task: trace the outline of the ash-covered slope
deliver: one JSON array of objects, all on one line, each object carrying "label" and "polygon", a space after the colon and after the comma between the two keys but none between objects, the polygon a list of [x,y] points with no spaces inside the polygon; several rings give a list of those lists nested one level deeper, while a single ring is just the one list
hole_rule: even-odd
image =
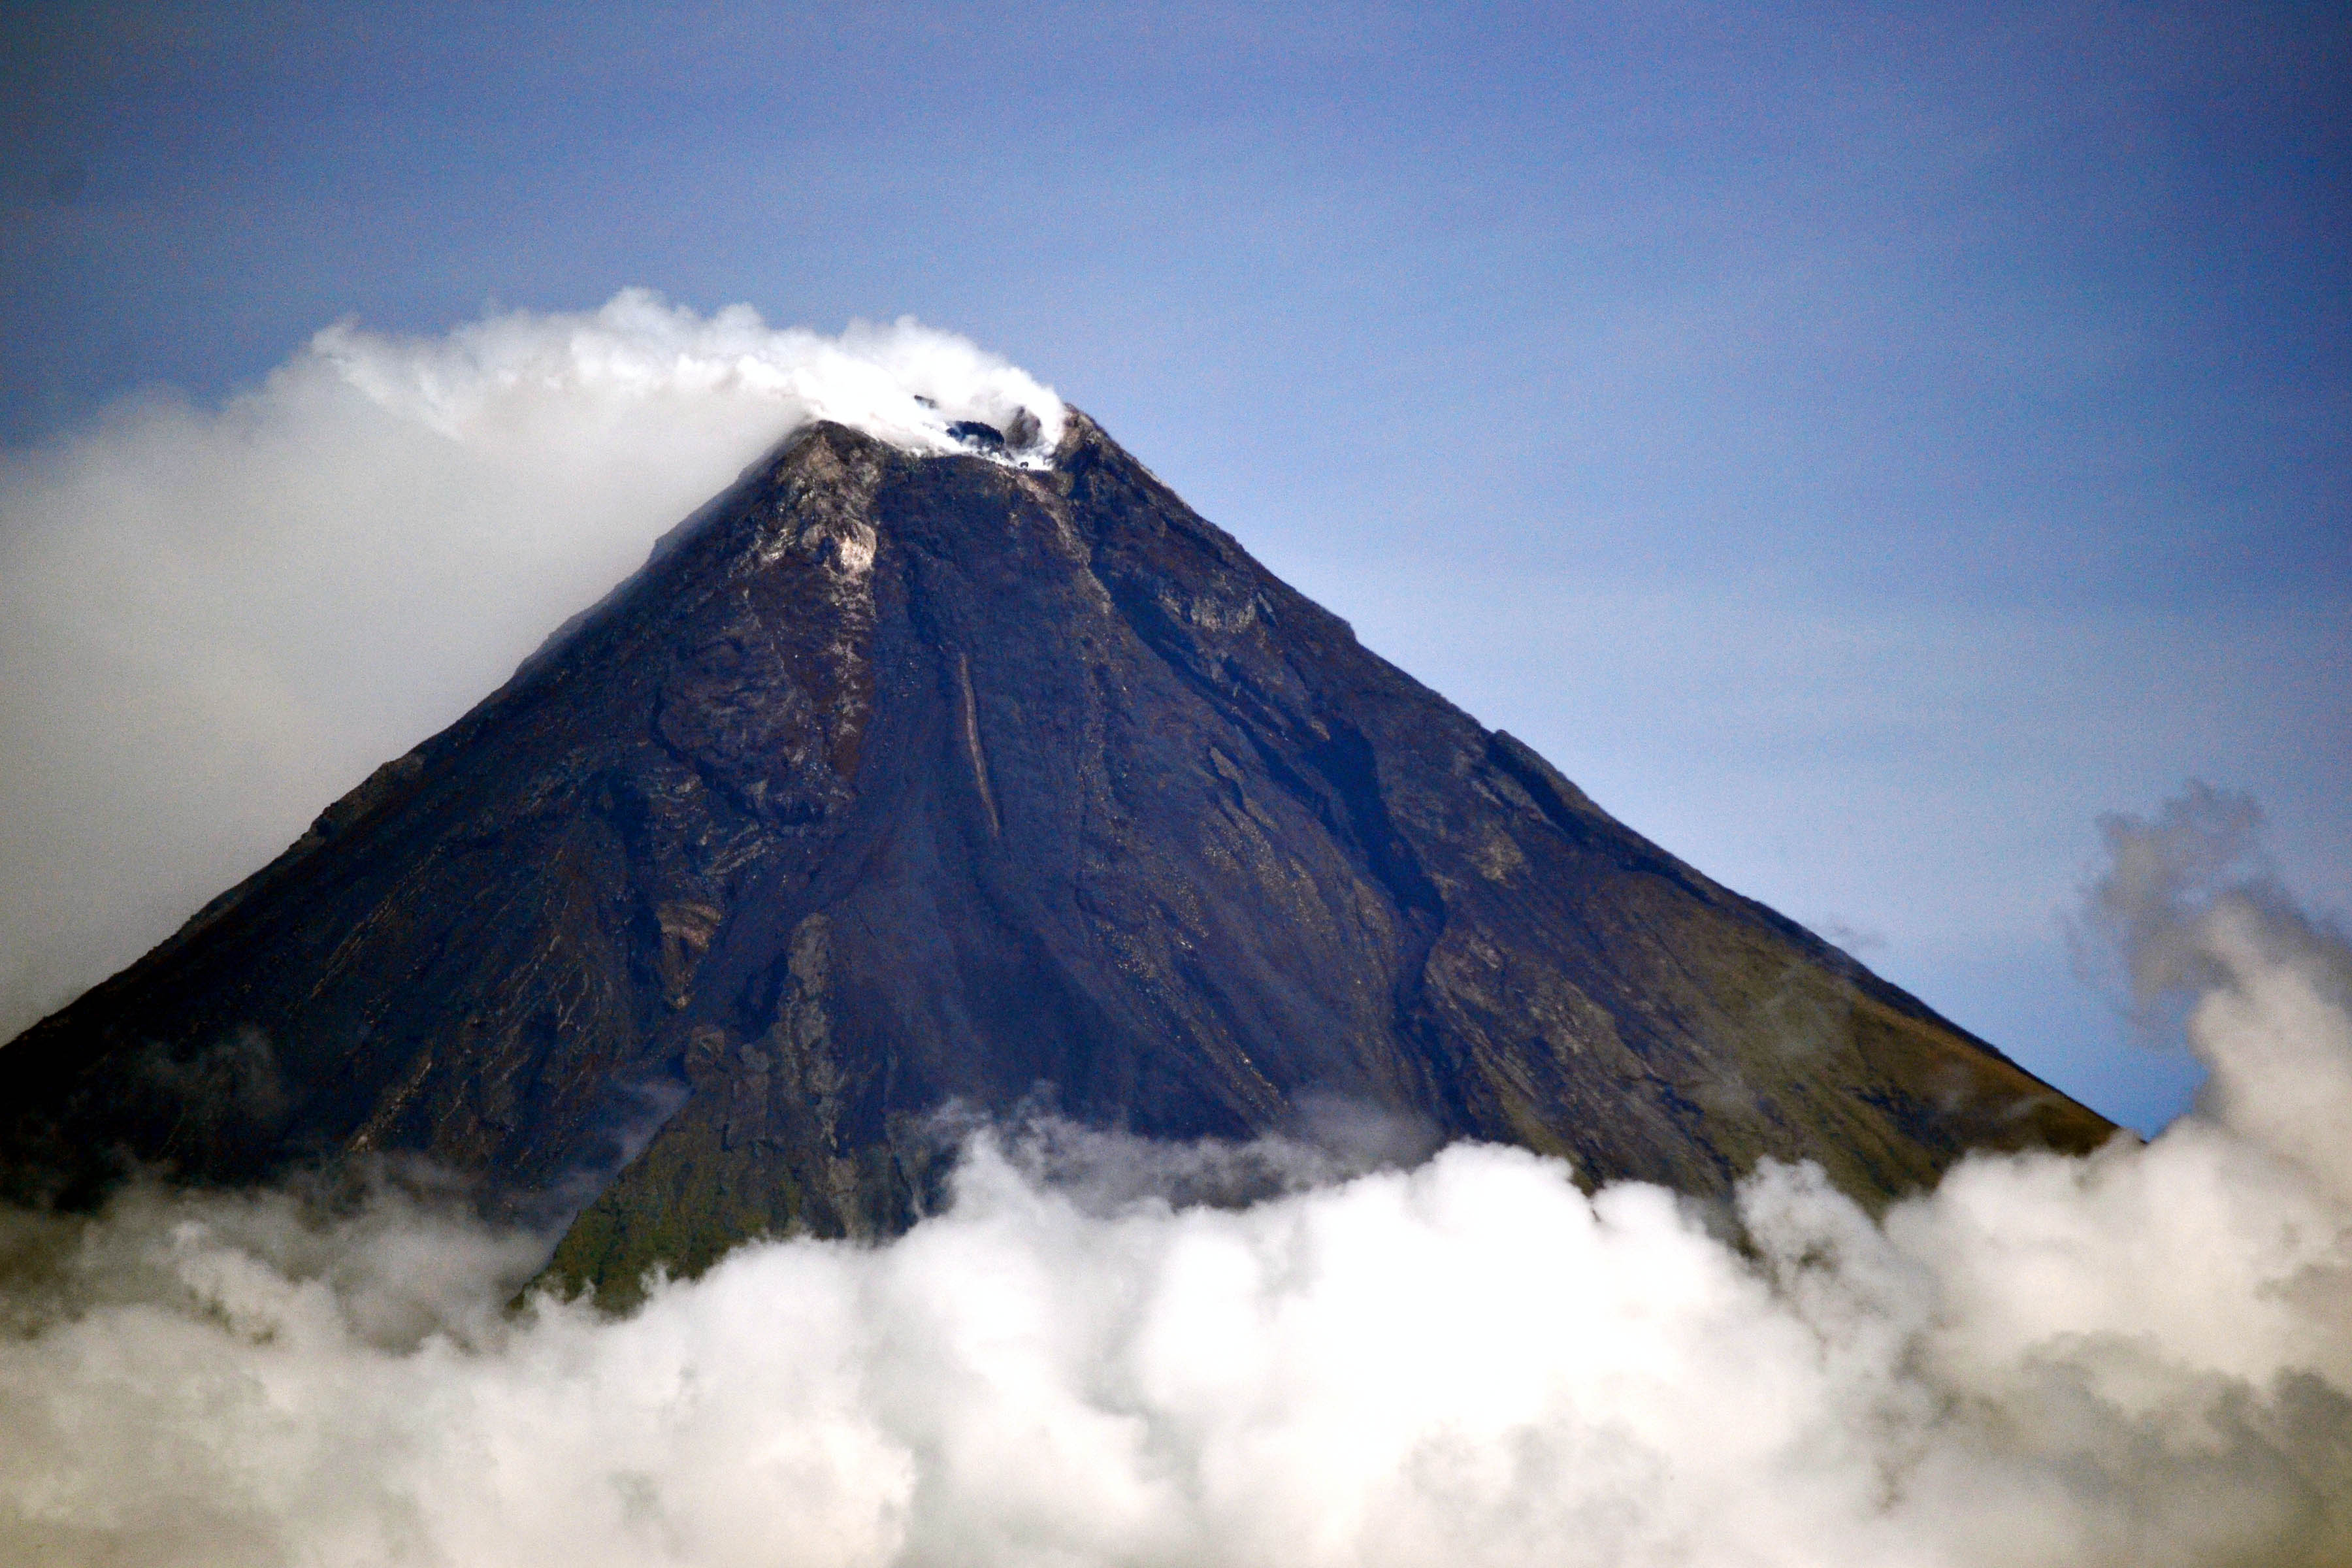
[{"label": "ash-covered slope", "polygon": [[690,1269],[749,1234],[874,1232],[904,1223],[936,1167],[938,1107],[1050,1103],[1077,1120],[1167,1137],[1301,1130],[1332,1107],[1376,1110],[1436,1137],[1496,1138],[1571,1157],[1584,1173],[1718,1193],[1762,1155],[1817,1159],[1851,1192],[1885,1195],[1927,1181],[1969,1145],[2089,1147],[2112,1128],[1784,919],[1723,889],[1612,820],[1526,746],[1474,721],[1358,645],[1347,626],[1277,581],[1075,413],[1048,464],[910,454],[835,424],[809,426],[667,541],[653,562],[455,727],[379,771],[279,858],[136,965],[0,1051],[0,1170],[15,1196],[86,1201],[136,1160],[200,1181],[250,1181],[354,1152],[423,1152],[518,1201],[583,1208],[557,1260],[572,1276],[624,1283],[656,1258]]}]

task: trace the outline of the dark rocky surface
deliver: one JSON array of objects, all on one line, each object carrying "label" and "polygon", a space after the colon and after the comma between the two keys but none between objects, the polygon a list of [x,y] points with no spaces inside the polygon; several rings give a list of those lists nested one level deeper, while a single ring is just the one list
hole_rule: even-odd
[{"label": "dark rocky surface", "polygon": [[156,952],[0,1050],[0,1183],[16,1201],[87,1203],[137,1163],[198,1182],[248,1182],[354,1154],[416,1152],[479,1179],[495,1202],[576,1215],[555,1267],[621,1290],[656,1259],[688,1271],[754,1233],[875,1234],[906,1223],[940,1176],[939,1107],[1052,1106],[1077,1120],[1156,1136],[1243,1135],[1370,1114],[1427,1139],[1480,1136],[1571,1157],[1590,1178],[1641,1177],[1714,1194],[1765,1155],[1817,1159],[1849,1192],[1879,1199],[1927,1182],[1969,1146],[2089,1148],[2113,1128],[1788,921],[1722,889],[1609,817],[1527,746],[1479,724],[1357,644],[1347,626],[1277,581],[1076,415],[1049,471],[904,453],[835,425],[806,429],[665,541],[653,560],[455,727],[379,770],[264,871],[215,901]]}]

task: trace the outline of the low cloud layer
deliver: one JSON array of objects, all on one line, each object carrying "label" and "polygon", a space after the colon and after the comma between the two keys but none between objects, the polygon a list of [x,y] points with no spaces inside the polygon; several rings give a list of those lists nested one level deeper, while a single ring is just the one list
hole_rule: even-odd
[{"label": "low cloud layer", "polygon": [[[1622,1184],[1586,1196],[1559,1164],[1487,1146],[1216,1208],[1154,1198],[1099,1144],[1054,1161],[982,1138],[949,1208],[889,1245],[759,1244],[618,1320],[553,1300],[503,1310],[540,1251],[394,1194],[330,1222],[282,1194],[233,1200],[134,1194],[97,1223],[18,1218],[0,1373],[0,1559],[126,1563],[1518,1564],[1903,1565],[2336,1563],[2352,1558],[2352,958],[2342,935],[2231,872],[2251,816],[2210,795],[2153,821],[2110,824],[2114,864],[2091,900],[2145,985],[2189,988],[2189,1037],[2213,1071],[2200,1109],[2145,1147],[2126,1138],[2091,1158],[1980,1157],[1875,1222],[1801,1168],[1767,1167],[1742,1188],[1737,1245],[1659,1188]],[[1286,1169],[1282,1150],[1235,1155],[1255,1180]],[[1199,1163],[1160,1162],[1163,1177],[1196,1183]]]},{"label": "low cloud layer", "polygon": [[815,417],[837,418],[917,450],[948,450],[961,419],[1008,428],[1024,409],[1039,423],[1030,451],[1050,450],[1066,416],[1053,392],[965,340],[905,321],[829,336],[769,328],[745,306],[704,318],[634,290],[587,314],[491,316],[437,339],[392,339],[344,324],[326,331],[257,386],[215,411],[158,397],[118,406],[100,425],[33,451],[0,454],[0,1040],[138,955],[196,907],[289,844],[322,805],[488,694],[555,626],[642,563],[652,542],[793,427]]}]

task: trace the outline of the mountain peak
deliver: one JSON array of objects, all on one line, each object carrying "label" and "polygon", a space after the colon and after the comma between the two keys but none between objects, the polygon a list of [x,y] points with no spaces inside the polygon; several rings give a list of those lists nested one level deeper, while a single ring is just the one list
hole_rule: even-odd
[{"label": "mountain peak", "polygon": [[1816,1159],[1849,1191],[1880,1198],[1923,1184],[1971,1145],[2090,1147],[2111,1128],[1794,924],[1724,889],[1611,818],[1546,762],[1360,647],[1346,625],[1273,576],[1073,408],[940,411],[937,444],[813,420],[664,540],[645,569],[571,625],[469,716],[367,781],[282,857],[149,957],[0,1051],[0,1166],[16,1193],[88,1199],[134,1161],[228,1182],[376,1152],[415,1152],[480,1179],[502,1202],[577,1209],[558,1268],[624,1290],[653,1262],[688,1270],[755,1233],[872,1234],[907,1222],[939,1173],[938,1114],[1051,1104],[1081,1121],[1171,1139],[1302,1131],[1332,1104],[1438,1139],[1497,1139],[1573,1159],[1583,1173],[1718,1194],[1762,1156]]}]

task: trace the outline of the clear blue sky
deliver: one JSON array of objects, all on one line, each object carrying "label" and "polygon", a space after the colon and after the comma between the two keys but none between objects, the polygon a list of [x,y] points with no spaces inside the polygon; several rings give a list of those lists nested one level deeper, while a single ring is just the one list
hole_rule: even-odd
[{"label": "clear blue sky", "polygon": [[2108,1004],[2074,980],[2059,920],[2095,850],[2100,811],[2148,812],[2191,774],[2261,798],[2287,883],[2324,909],[2352,903],[2352,14],[2340,5],[1130,7],[1113,5],[527,7],[5,5],[0,442],[36,443],[142,384],[214,398],[260,374],[330,320],[436,333],[491,306],[584,309],[629,284],[823,328],[904,313],[968,334],[1056,384],[1194,502],[1416,676],[1546,752],[1609,808],[1724,880],[1853,942],[1863,958],[2108,1112],[2152,1126],[2181,1100],[2185,1068],[2129,1047]]}]

